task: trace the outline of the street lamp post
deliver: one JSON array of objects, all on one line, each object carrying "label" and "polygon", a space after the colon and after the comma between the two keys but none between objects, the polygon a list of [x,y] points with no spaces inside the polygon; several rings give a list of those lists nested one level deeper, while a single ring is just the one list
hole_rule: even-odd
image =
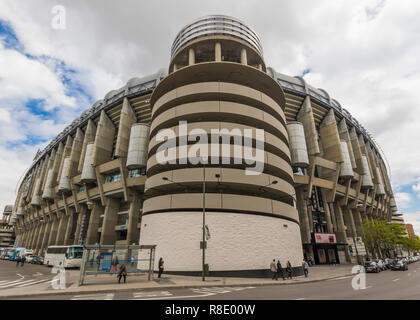
[{"label": "street lamp post", "polygon": [[203,163],[203,213],[202,218],[203,222],[202,229],[202,281],[205,281],[205,248],[206,244],[205,239],[205,163]]}]

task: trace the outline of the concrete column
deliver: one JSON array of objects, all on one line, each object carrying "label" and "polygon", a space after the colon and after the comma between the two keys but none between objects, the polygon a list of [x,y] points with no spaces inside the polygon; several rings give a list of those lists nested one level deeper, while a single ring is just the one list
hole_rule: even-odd
[{"label": "concrete column", "polygon": [[119,158],[123,157],[127,157],[131,130],[132,125],[137,121],[136,115],[129,102],[127,98],[124,98],[123,104],[121,112],[119,124],[118,128],[117,139],[115,147],[115,156]]},{"label": "concrete column", "polygon": [[299,215],[300,227],[302,242],[304,244],[310,244],[311,242],[311,230],[309,222],[308,212],[307,208],[306,201],[304,198],[303,189],[302,187],[296,189],[297,205],[298,213]]},{"label": "concrete column", "polygon": [[78,214],[77,219],[77,223],[74,237],[74,241],[73,244],[77,245],[79,240],[81,228],[83,220],[83,216],[86,214],[87,208],[87,207],[83,205],[81,206],[80,207],[80,211]]},{"label": "concrete column", "polygon": [[44,220],[42,224],[41,222],[41,228],[37,241],[35,249],[35,254],[38,255],[40,254],[40,252],[42,245],[43,236],[44,236],[47,224],[44,217]]},{"label": "concrete column", "polygon": [[349,263],[351,263],[351,258],[348,249],[345,226],[344,222],[343,213],[341,207],[338,203],[334,203],[331,207],[334,211],[337,222],[337,229],[335,232],[336,238],[338,243],[345,245],[345,251],[344,249],[346,260]]},{"label": "concrete column", "polygon": [[324,154],[324,158],[331,161],[342,163],[344,160],[343,154],[341,148],[341,144],[338,130],[334,113],[333,109],[330,109],[320,125],[320,130],[319,128]]},{"label": "concrete column", "polygon": [[68,218],[65,212],[60,212],[59,216],[59,220],[57,234],[56,239],[55,241],[56,245],[63,245],[68,221]]},{"label": "concrete column", "polygon": [[327,226],[328,233],[333,233],[333,228],[331,216],[330,210],[328,204],[326,200],[325,189],[321,188],[321,194],[323,205],[324,211],[326,216]]},{"label": "concrete column", "polygon": [[65,232],[64,241],[64,245],[70,245],[73,243],[72,239],[72,235],[74,220],[75,213],[73,208],[69,208],[69,214],[67,218],[67,224]]},{"label": "concrete column", "polygon": [[353,217],[355,225],[357,236],[362,237],[363,237],[363,224],[360,212],[358,209],[353,209],[352,212]]},{"label": "concrete column", "polygon": [[308,151],[308,155],[312,156],[320,154],[320,150],[318,140],[318,135],[315,124],[313,112],[309,96],[307,96],[304,101],[299,111],[297,116],[297,120],[303,124],[305,136],[306,143]]},{"label": "concrete column", "polygon": [[246,65],[248,64],[247,57],[247,52],[245,48],[242,48],[241,51],[241,63],[242,65]]},{"label": "concrete column", "polygon": [[51,217],[46,216],[45,219],[46,226],[46,230],[44,233],[42,243],[40,250],[40,254],[43,255],[45,250],[48,246],[48,242],[51,231],[52,225],[52,221]]},{"label": "concrete column", "polygon": [[215,61],[217,62],[221,62],[222,60],[221,48],[221,44],[220,42],[216,42],[215,45]]},{"label": "concrete column", "polygon": [[176,63],[174,63],[173,66],[173,72],[177,71],[178,67]]},{"label": "concrete column", "polygon": [[93,201],[92,208],[90,214],[89,224],[88,227],[86,239],[86,244],[96,244],[97,242],[100,217],[104,212],[104,208],[100,203],[94,202]]},{"label": "concrete column", "polygon": [[33,222],[31,225],[31,231],[30,235],[28,239],[27,248],[32,249],[32,245],[36,232],[36,224]]},{"label": "concrete column", "polygon": [[134,192],[132,203],[131,201],[128,218],[127,237],[127,244],[138,243],[139,243],[139,231],[138,226],[140,210],[142,208],[143,200],[139,194],[135,193]]},{"label": "concrete column", "polygon": [[57,215],[58,214],[52,214],[52,221],[51,230],[49,236],[48,242],[48,246],[52,246],[56,244],[55,242],[57,237],[58,227],[59,221]]},{"label": "concrete column", "polygon": [[39,222],[36,222],[34,225],[34,230],[30,245],[29,247],[33,250],[35,248],[35,244],[38,237],[39,236],[40,228],[41,227]]},{"label": "concrete column", "polygon": [[194,65],[195,63],[195,52],[193,48],[190,48],[189,51],[189,65]]},{"label": "concrete column", "polygon": [[90,119],[88,122],[88,124],[85,132],[84,137],[83,143],[80,155],[80,160],[78,164],[78,168],[77,171],[81,173],[83,169],[84,161],[86,154],[87,145],[94,142],[97,128],[94,122]]},{"label": "concrete column", "polygon": [[111,245],[115,244],[116,238],[115,227],[117,222],[121,199],[109,198],[106,201],[106,205],[104,213],[100,243],[102,245]]},{"label": "concrete column", "polygon": [[70,163],[67,170],[66,175],[67,177],[71,178],[77,175],[77,170],[81,157],[81,153],[83,145],[84,135],[81,129],[77,128],[76,134],[71,148],[70,159]]},{"label": "concrete column", "polygon": [[97,166],[111,160],[112,154],[113,144],[115,132],[115,127],[113,123],[109,118],[104,110],[102,110],[98,124],[96,132],[95,141],[92,156],[91,163],[93,166]]}]

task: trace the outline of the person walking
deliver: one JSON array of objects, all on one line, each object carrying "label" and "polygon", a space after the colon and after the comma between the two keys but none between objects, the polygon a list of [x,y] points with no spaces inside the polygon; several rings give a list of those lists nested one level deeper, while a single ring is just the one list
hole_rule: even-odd
[{"label": "person walking", "polygon": [[270,269],[273,275],[272,276],[272,280],[278,280],[277,269],[275,261],[275,260],[274,258],[270,265]]},{"label": "person walking", "polygon": [[277,262],[277,268],[278,278],[280,275],[283,279],[284,280],[285,280],[285,276],[284,275],[282,266],[279,260]]},{"label": "person walking", "polygon": [[111,271],[115,271],[114,272],[118,271],[118,267],[119,261],[117,256],[112,260],[111,265]]},{"label": "person walking", "polygon": [[293,279],[292,278],[292,267],[290,261],[287,261],[286,269],[287,273],[287,278]]},{"label": "person walking", "polygon": [[22,256],[21,261],[21,267],[25,266],[24,265],[25,260],[26,260],[25,256]]},{"label": "person walking", "polygon": [[303,259],[302,265],[305,277],[305,279],[308,275],[309,271],[309,267],[308,263],[304,260]]},{"label": "person walking", "polygon": [[21,262],[21,258],[19,255],[16,259],[16,267],[18,267],[20,262]]},{"label": "person walking", "polygon": [[118,274],[118,283],[120,283],[122,277],[124,277],[124,283],[126,283],[126,275],[127,277],[126,267],[123,263],[120,267],[120,270]]},{"label": "person walking", "polygon": [[162,257],[159,259],[158,268],[159,268],[158,273],[158,278],[161,278],[161,276],[164,270],[164,261]]}]

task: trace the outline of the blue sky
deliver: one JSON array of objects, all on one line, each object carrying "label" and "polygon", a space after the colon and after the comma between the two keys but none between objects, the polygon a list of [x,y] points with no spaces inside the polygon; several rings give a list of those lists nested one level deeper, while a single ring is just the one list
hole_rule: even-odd
[{"label": "blue sky", "polygon": [[0,127],[0,207],[13,203],[15,188],[23,172],[28,168],[37,149],[41,149],[66,126],[109,91],[122,87],[130,78],[148,75],[169,64],[171,43],[180,29],[195,18],[210,14],[225,14],[234,16],[244,21],[257,32],[262,42],[266,64],[285,74],[303,76],[310,85],[325,90],[354,116],[373,135],[384,151],[392,170],[392,183],[398,206],[406,221],[413,223],[420,235],[420,170],[419,125],[412,119],[420,119],[420,89],[420,67],[417,60],[420,55],[420,23],[418,17],[420,2],[413,0],[398,1],[368,0],[341,1],[333,0],[320,0],[280,1],[276,0],[242,1],[239,7],[236,1],[216,0],[196,5],[195,0],[180,0],[175,3],[159,0],[148,2],[129,0],[118,2],[107,0],[65,1],[67,27],[63,31],[51,28],[52,8],[57,4],[55,0],[33,1],[0,0]]}]

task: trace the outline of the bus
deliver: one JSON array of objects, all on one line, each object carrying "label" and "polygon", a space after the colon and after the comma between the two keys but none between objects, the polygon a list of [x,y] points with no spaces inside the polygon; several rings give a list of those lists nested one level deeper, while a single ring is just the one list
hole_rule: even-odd
[{"label": "bus", "polygon": [[48,247],[44,257],[44,263],[48,266],[62,266],[65,268],[80,268],[82,260],[83,252],[83,246],[77,245],[70,245],[68,246],[50,246]]},{"label": "bus", "polygon": [[23,255],[24,254],[26,249],[21,247],[22,248],[13,248],[9,249],[7,253],[10,261],[17,261],[18,257]]}]

